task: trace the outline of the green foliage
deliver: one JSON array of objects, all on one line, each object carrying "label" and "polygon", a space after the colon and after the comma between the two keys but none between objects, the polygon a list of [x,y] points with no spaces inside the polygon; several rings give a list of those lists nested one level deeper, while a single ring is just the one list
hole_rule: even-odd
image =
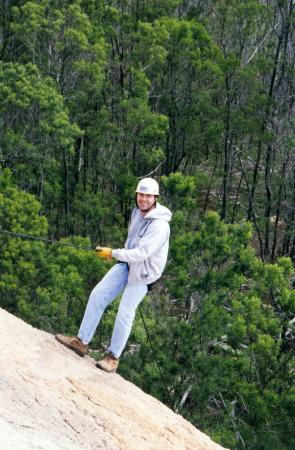
[{"label": "green foliage", "polygon": [[[95,285],[98,278],[101,278],[105,269],[103,263],[92,253],[86,250],[79,250],[69,247],[65,247],[53,245],[47,249],[46,256],[46,267],[44,267],[40,275],[42,278],[36,287],[36,305],[33,305],[27,318],[37,326],[52,332],[58,331],[76,335],[87,303],[90,287]],[[60,242],[70,243],[79,246],[89,246],[88,239],[76,237],[75,239],[68,239]]]},{"label": "green foliage", "polygon": [[[91,288],[105,271],[105,263],[101,262],[94,254],[86,250],[78,250],[70,247],[53,244],[48,246],[37,240],[23,239],[0,233],[1,245],[0,286],[1,306],[24,318],[34,325],[52,332],[60,331],[75,333],[84,310],[88,294]],[[35,237],[47,238],[48,225],[45,217],[40,215],[40,204],[32,195],[19,190],[13,185],[10,172],[5,169],[0,176],[0,228],[15,233],[20,233]],[[90,247],[89,239],[77,237],[60,241],[82,247]]]},{"label": "green foliage", "polygon": [[[37,284],[38,275],[37,277],[38,268],[42,263],[44,255],[44,245],[36,242],[23,241],[22,239],[9,237],[8,235],[0,234],[1,244],[0,291],[1,305],[11,311],[16,313],[20,313],[20,305],[27,309],[33,295],[34,290],[33,286]],[[16,233],[23,233],[31,235],[46,236],[47,230],[47,223],[44,217],[38,215],[40,204],[29,194],[16,189],[11,180],[11,175],[8,170],[4,170],[0,175],[0,227],[5,230]]]},{"label": "green foliage", "polygon": [[[263,265],[249,246],[251,228],[249,224],[229,225],[223,222],[215,212],[207,213],[197,232],[189,232],[174,238],[171,247],[171,261],[166,277],[170,300],[161,301],[156,295],[145,304],[145,317],[152,334],[154,353],[142,342],[144,333],[138,317],[134,333],[140,346],[126,363],[131,366],[130,373],[124,365],[123,370],[135,381],[154,395],[166,401],[198,426],[210,433],[218,441],[232,448],[243,448],[243,442],[251,448],[278,448],[280,442],[285,444],[285,433],[291,434],[292,415],[283,398],[291,396],[294,364],[292,347],[288,347],[285,332],[290,315],[288,302],[283,305],[280,299],[292,296],[293,292],[289,288],[289,278],[293,271],[290,260],[285,258],[278,264]],[[164,378],[156,371],[155,356],[160,363]],[[269,430],[275,430],[276,439],[269,438]],[[141,367],[142,376],[135,372],[135,367]],[[188,389],[188,396],[182,405],[181,400]],[[278,416],[287,417],[286,421],[276,420]],[[275,294],[275,301],[270,295],[270,290]],[[165,321],[156,319],[160,315]]]},{"label": "green foliage", "polygon": [[[168,404],[227,447],[272,450],[294,448],[294,314],[295,310],[294,267],[294,235],[294,65],[292,47],[294,12],[290,2],[264,2],[253,0],[192,2],[176,0],[148,0],[143,2],[31,0],[2,2],[0,28],[0,228],[84,246],[106,245],[113,247],[123,247],[131,209],[134,205],[134,189],[139,178],[149,173],[161,181],[161,202],[172,209],[171,248],[166,275],[141,307],[155,348],[152,352],[139,314],[120,369],[122,374]],[[91,289],[109,267],[90,252],[0,234],[0,285],[1,305],[35,325],[52,332],[76,333]],[[106,346],[111,333],[117,306],[116,302],[105,315],[92,345]]]},{"label": "green foliage", "polygon": [[[44,202],[44,209],[49,208],[59,203],[62,192],[62,170],[58,159],[62,152],[67,158],[74,152],[74,140],[80,133],[79,128],[70,122],[67,110],[64,105],[62,96],[57,91],[51,78],[47,77],[42,79],[36,67],[30,63],[25,65],[17,63],[1,63],[0,68],[0,96],[1,104],[0,109],[3,119],[0,125],[0,131],[2,158],[2,164],[13,169],[20,186],[39,196]],[[52,188],[54,184],[58,187],[52,197]],[[28,117],[32,118],[28,124]]]}]

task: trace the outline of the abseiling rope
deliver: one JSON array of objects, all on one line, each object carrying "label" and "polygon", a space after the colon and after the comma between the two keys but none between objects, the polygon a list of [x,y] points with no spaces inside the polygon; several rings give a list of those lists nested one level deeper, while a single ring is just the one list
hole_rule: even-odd
[{"label": "abseiling rope", "polygon": [[22,233],[13,232],[6,230],[0,228],[0,233],[8,235],[25,239],[37,240],[49,244],[53,244],[71,247],[82,250],[94,250],[93,248],[89,247],[78,246],[74,244],[57,241],[44,238],[32,235],[29,235]]}]

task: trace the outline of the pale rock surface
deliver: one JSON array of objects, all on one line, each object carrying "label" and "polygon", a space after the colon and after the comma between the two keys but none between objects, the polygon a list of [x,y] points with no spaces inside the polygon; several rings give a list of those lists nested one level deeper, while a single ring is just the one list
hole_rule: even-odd
[{"label": "pale rock surface", "polygon": [[52,335],[34,328],[0,308],[0,335],[1,349],[0,372],[0,450],[99,450],[163,450],[167,449],[188,450],[217,450],[222,448],[180,416],[117,374],[108,374],[96,368],[94,360],[89,357],[81,358],[57,342]]}]

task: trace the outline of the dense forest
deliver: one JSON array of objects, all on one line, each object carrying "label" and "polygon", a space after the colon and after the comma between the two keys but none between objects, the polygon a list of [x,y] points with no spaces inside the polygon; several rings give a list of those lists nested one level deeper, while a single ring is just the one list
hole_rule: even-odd
[{"label": "dense forest", "polygon": [[[143,302],[119,370],[123,376],[158,398],[221,444],[231,449],[290,450],[295,448],[295,276],[294,272],[295,252],[295,17],[293,0],[80,0],[66,1],[52,0],[26,1],[2,0],[0,13],[0,306],[47,331],[76,334],[91,289],[112,264],[98,259],[90,249],[99,244],[117,248],[123,246],[137,181],[144,176],[156,177],[161,187],[160,202],[172,209],[171,241],[168,265],[163,278]],[[116,311],[115,305],[107,311],[92,343],[93,353],[107,345]],[[71,245],[57,245],[5,234],[3,230],[35,236]]]}]

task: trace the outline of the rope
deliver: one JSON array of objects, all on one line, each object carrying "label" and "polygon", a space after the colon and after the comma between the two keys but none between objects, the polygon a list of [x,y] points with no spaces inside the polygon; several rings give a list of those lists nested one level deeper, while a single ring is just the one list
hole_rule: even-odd
[{"label": "rope", "polygon": [[22,233],[12,232],[0,228],[0,233],[16,237],[27,239],[36,240],[44,242],[48,244],[53,244],[58,245],[71,247],[82,250],[94,250],[90,247],[86,247],[74,245],[74,244],[57,241],[43,238],[37,236],[29,235]]},{"label": "rope", "polygon": [[166,382],[164,378],[164,376],[159,363],[157,359],[155,350],[149,333],[144,319],[140,305],[139,304],[138,308],[140,312],[141,317],[145,330],[150,346],[152,350],[153,356],[157,366],[163,385],[165,388],[171,407],[173,404],[173,402],[170,395],[170,392],[166,384]]}]

